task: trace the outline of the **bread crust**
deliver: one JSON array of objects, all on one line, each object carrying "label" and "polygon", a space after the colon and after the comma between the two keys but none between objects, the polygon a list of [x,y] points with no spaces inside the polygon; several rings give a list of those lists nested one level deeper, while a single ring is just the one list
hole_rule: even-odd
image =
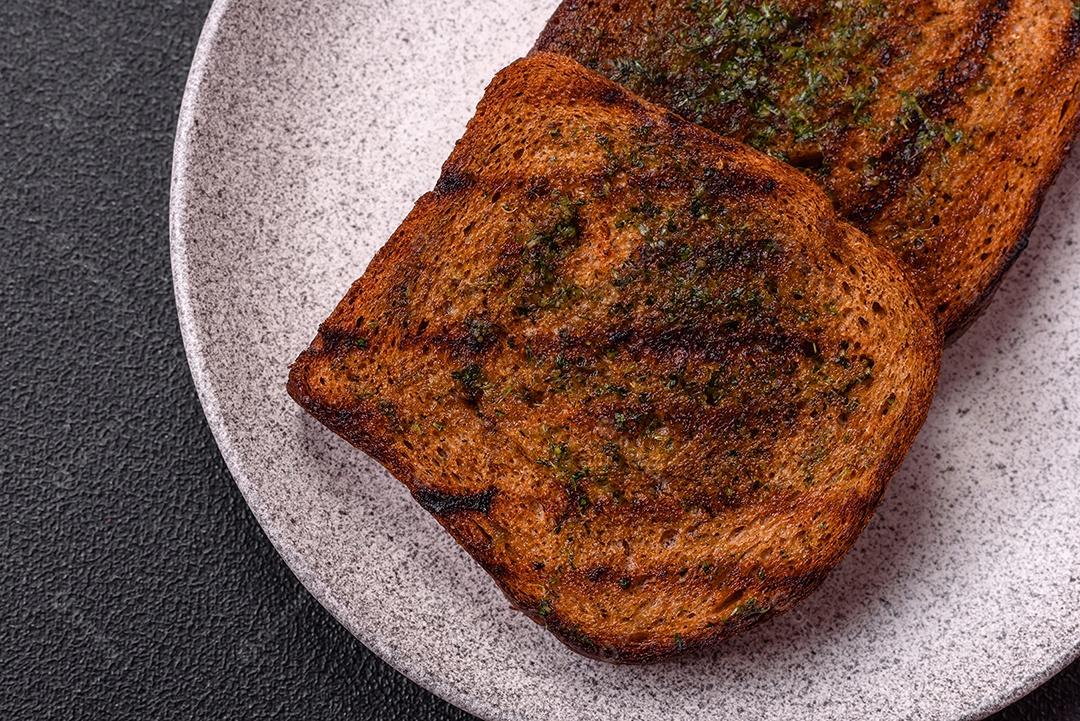
[{"label": "bread crust", "polygon": [[535,52],[559,52],[623,84],[629,89],[727,137],[741,140],[797,166],[823,185],[841,214],[902,259],[928,310],[938,319],[950,340],[960,335],[984,309],[1010,266],[1025,247],[1045,195],[1063,165],[1080,124],[1080,12],[1073,0],[844,0],[779,0],[766,3],[731,0],[583,2],[567,0],[558,8],[535,46]]},{"label": "bread crust", "polygon": [[925,418],[936,380],[942,339],[893,257],[836,217],[826,196],[794,169],[653,106],[563,56],[539,54],[511,65],[493,80],[433,191],[423,196],[290,369],[288,392],[311,415],[385,466],[486,570],[515,606],[580,654],[617,663],[645,663],[709,645],[791,608],[820,584],[862,531]]}]

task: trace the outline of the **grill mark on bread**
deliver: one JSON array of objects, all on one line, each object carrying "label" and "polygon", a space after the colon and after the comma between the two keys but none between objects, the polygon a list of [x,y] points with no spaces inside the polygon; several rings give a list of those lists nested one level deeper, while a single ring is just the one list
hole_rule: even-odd
[{"label": "grill mark on bread", "polygon": [[[728,166],[721,162],[710,165],[706,162],[698,171],[699,175],[673,175],[662,170],[644,170],[625,180],[631,187],[644,191],[689,191],[695,183],[700,183],[711,197],[735,200],[752,200],[756,197],[770,196],[783,187],[784,174],[768,176],[750,169]],[[556,170],[547,178],[515,173],[511,167],[505,175],[497,178],[474,178],[470,175],[443,176],[439,182],[446,180],[447,190],[442,191],[443,195],[471,190],[484,197],[501,196],[504,192],[525,189],[535,197],[544,197],[570,186],[577,186],[582,182],[583,173]],[[610,180],[612,176],[602,171],[595,171],[587,175],[591,185]],[[676,151],[680,144],[673,142],[671,148]],[[731,149],[741,153],[742,145]],[[685,122],[673,115],[681,124]]]},{"label": "grill mark on bread", "polygon": [[444,170],[437,182],[434,190],[435,194],[440,196],[451,195],[462,192],[469,189],[474,184],[475,180],[471,175],[450,170]]},{"label": "grill mark on bread", "polygon": [[468,511],[478,512],[485,515],[489,513],[492,502],[498,492],[497,488],[493,487],[483,492],[457,495],[430,488],[417,489],[413,493],[414,498],[424,509],[436,516],[446,516]]},{"label": "grill mark on bread", "polygon": [[610,105],[623,104],[627,104],[627,95],[623,90],[617,87],[607,87],[599,90],[596,97],[603,104]]},{"label": "grill mark on bread", "polygon": [[[714,361],[755,352],[781,363],[806,357],[806,344],[818,342],[821,338],[808,332],[779,333],[754,323],[742,324],[712,318],[693,325],[663,323],[654,318],[654,323],[607,327],[592,325],[570,332],[540,334],[530,337],[530,349],[539,356],[571,355],[588,363],[594,363],[615,351],[635,360],[651,357],[663,361],[674,356],[681,359],[680,363],[691,357],[705,361]],[[676,363],[667,370],[674,371],[679,367]]]},{"label": "grill mark on bread", "polygon": [[[963,60],[940,79],[931,91],[917,101],[927,117],[936,121],[943,121],[951,109],[962,102],[961,91],[981,76],[985,66],[984,60],[1010,8],[1011,0],[990,0],[982,9],[961,54]],[[926,121],[918,117],[910,128],[899,138],[887,146],[879,156],[884,165],[878,175],[886,181],[853,203],[845,216],[857,224],[866,225],[872,222],[884,208],[908,191],[911,180],[922,172],[927,156],[918,146]]]},{"label": "grill mark on bread", "polygon": [[419,330],[402,338],[402,346],[410,348],[430,346],[446,352],[450,357],[465,360],[480,360],[490,352],[496,350],[505,339],[506,333],[497,319],[486,311],[468,315],[461,324],[455,324],[451,327],[442,327],[426,332]]}]

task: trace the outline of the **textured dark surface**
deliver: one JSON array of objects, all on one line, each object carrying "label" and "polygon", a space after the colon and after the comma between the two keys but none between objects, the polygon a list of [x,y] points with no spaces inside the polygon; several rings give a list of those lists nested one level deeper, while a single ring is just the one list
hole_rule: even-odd
[{"label": "textured dark surface", "polygon": [[[469,719],[386,667],[332,620],[296,581],[265,539],[235,488],[207,429],[187,371],[173,303],[168,256],[168,180],[174,128],[186,74],[209,2],[129,0],[8,0],[0,5],[0,366],[0,452],[2,572],[0,617],[0,718],[153,719],[162,718]],[[1080,718],[1080,662],[997,717],[994,721],[1072,721]]]}]

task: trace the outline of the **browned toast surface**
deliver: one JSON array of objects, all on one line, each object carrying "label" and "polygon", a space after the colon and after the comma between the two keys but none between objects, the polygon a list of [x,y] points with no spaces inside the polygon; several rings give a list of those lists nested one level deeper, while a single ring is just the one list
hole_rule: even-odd
[{"label": "browned toast surface", "polygon": [[312,415],[387,467],[492,576],[514,605],[581,653],[616,662],[645,662],[708,645],[790,608],[820,584],[862,531],[926,415],[936,378],[941,339],[891,255],[836,218],[825,195],[798,172],[741,144],[720,138],[632,95],[564,57],[542,54],[516,63],[495,77],[433,192],[424,196],[293,364],[287,390]]},{"label": "browned toast surface", "polygon": [[989,300],[1005,272],[1026,243],[1042,200],[1068,153],[1080,114],[1080,5],[1071,0],[671,0],[567,0],[555,11],[535,50],[563,53],[653,101],[724,136],[741,140],[804,169],[822,183],[842,214],[903,259],[925,302],[951,336],[965,329]]}]

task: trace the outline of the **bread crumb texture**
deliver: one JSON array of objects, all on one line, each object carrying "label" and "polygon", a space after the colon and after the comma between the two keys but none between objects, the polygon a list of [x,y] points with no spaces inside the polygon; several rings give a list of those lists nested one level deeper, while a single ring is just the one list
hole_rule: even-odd
[{"label": "bread crumb texture", "polygon": [[639,98],[567,58],[541,53],[511,65],[494,79],[432,193],[425,195],[320,329],[317,338],[292,367],[288,391],[315,417],[387,467],[491,575],[515,606],[581,653],[614,662],[648,662],[709,645],[790,608],[817,587],[862,531],[926,415],[936,379],[942,339],[892,257],[836,217],[829,198],[798,172],[744,145],[725,140]]}]

